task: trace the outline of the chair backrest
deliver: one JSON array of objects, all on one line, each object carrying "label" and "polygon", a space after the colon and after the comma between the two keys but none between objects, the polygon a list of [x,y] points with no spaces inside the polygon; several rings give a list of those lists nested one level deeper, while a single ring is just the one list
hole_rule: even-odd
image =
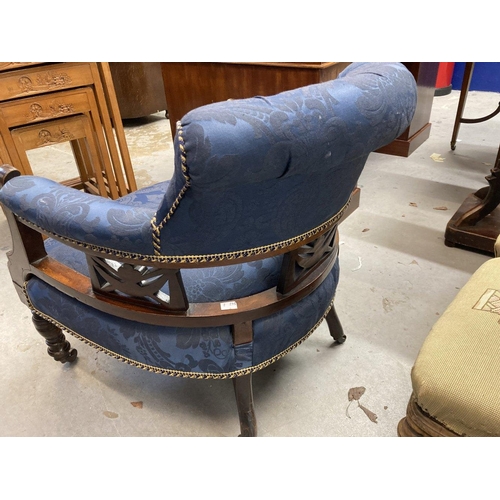
[{"label": "chair backrest", "polygon": [[394,140],[409,126],[416,106],[416,84],[410,72],[401,63],[353,63],[334,80],[281,93],[274,96],[225,101],[201,107],[186,114],[178,124],[175,140],[175,172],[167,192],[153,220],[156,255],[190,255],[195,259],[220,254],[230,258],[277,248],[305,235],[340,214],[347,203],[370,153]]},{"label": "chair backrest", "polygon": [[[28,275],[33,274],[79,300],[101,310],[136,321],[173,326],[184,326],[186,310],[192,326],[221,326],[233,322],[246,322],[280,310],[310,294],[328,277],[336,262],[338,243],[336,224],[348,202],[370,152],[392,141],[409,126],[416,104],[416,86],[413,77],[402,64],[352,64],[336,80],[283,93],[272,97],[223,102],[193,110],[180,121],[175,140],[175,168],[174,175],[156,213],[154,207],[102,199],[67,188],[47,179],[24,176],[6,182],[16,173],[0,167],[0,195],[13,237],[15,251],[8,257],[11,274],[22,300],[26,300],[23,287]],[[244,298],[236,311],[222,311],[217,304],[189,304],[179,269],[187,267],[205,267],[258,259],[282,253],[278,284]],[[85,253],[91,280],[47,257],[40,230]],[[170,293],[159,301],[153,298],[167,280]]]}]

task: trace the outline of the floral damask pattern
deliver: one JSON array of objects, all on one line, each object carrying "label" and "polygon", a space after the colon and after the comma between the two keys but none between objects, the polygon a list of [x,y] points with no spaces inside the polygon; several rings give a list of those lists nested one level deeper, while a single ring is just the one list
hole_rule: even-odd
[{"label": "floral damask pattern", "polygon": [[400,63],[358,63],[348,67],[336,80],[289,91],[274,96],[221,102],[193,110],[182,119],[182,151],[178,135],[175,140],[175,171],[170,183],[166,182],[124,197],[120,200],[109,200],[77,191],[46,179],[24,176],[13,179],[0,191],[0,201],[17,214],[53,233],[85,243],[141,255],[155,255],[153,219],[160,224],[160,253],[165,256],[214,254],[250,249],[284,241],[317,227],[337,213],[348,200],[370,152],[390,142],[404,131],[413,116],[416,102],[416,88],[412,74]]},{"label": "floral damask pattern", "polygon": [[[289,91],[274,96],[219,102],[193,110],[181,119],[182,153],[177,150],[176,185],[184,187],[186,174],[191,182],[175,210],[161,230],[161,251],[165,254],[175,253],[200,254],[236,251],[267,245],[286,240],[321,224],[336,214],[347,201],[371,152],[391,142],[407,128],[413,115],[416,103],[416,85],[410,72],[400,63],[365,63],[347,68],[336,80]],[[170,189],[156,214],[160,220],[171,208],[180,192]],[[266,217],[266,226],[256,231],[251,222]],[[185,227],[192,227],[195,233],[182,231]],[[185,168],[181,177],[180,169],[183,160]],[[292,192],[293,202],[287,202]]]},{"label": "floral damask pattern", "polygon": [[[191,111],[181,121],[181,131],[175,139],[174,175],[170,181],[149,187],[116,200],[108,200],[68,188],[50,180],[29,176],[15,177],[0,190],[0,201],[16,214],[63,238],[110,249],[108,257],[122,252],[148,256],[197,256],[201,261],[204,255],[246,250],[282,242],[313,230],[337,214],[349,199],[370,153],[397,138],[411,121],[416,106],[416,84],[409,71],[400,63],[364,63],[350,65],[337,80],[290,91],[274,96],[217,103]],[[255,320],[253,341],[234,347],[230,327],[184,328],[163,327],[131,321],[95,310],[34,277],[28,281],[26,292],[35,309],[93,344],[128,360],[173,374],[204,374],[229,373],[270,361],[300,341],[325,314],[336,290],[339,273],[338,261],[323,283],[310,295],[293,305],[270,316]],[[186,293],[190,302],[223,301],[245,297],[276,286],[283,257],[278,256],[248,263],[209,268],[182,270]],[[87,262],[82,252],[52,240],[46,244],[49,255],[88,276]]]},{"label": "floral damask pattern", "polygon": [[150,222],[157,206],[144,203],[139,206],[127,205],[116,200],[110,200],[76,190],[44,178],[29,176],[19,176],[9,181],[0,191],[0,201],[16,214],[41,227],[60,236],[81,242],[122,251],[149,255],[153,255]]},{"label": "floral damask pattern", "polygon": [[174,372],[209,374],[227,373],[257,365],[273,358],[303,337],[320,320],[332,299],[338,278],[338,263],[321,286],[309,296],[285,310],[254,322],[254,342],[237,346],[233,344],[230,327],[184,328],[164,327],[138,323],[98,311],[63,294],[37,278],[32,278],[28,283],[27,292],[34,307],[43,314],[55,319],[67,329],[109,352],[155,369]]}]

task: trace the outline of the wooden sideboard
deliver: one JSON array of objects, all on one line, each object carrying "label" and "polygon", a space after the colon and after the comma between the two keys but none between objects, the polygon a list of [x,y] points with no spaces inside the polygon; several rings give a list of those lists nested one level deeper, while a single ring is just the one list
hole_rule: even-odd
[{"label": "wooden sideboard", "polygon": [[161,111],[167,111],[166,101],[162,78],[160,62],[110,62],[109,65],[113,81],[115,91],[122,119],[134,119],[143,117]]},{"label": "wooden sideboard", "polygon": [[[175,134],[176,122],[189,111],[200,106],[229,99],[246,98],[258,95],[267,96],[291,89],[335,79],[350,62],[270,63],[254,62],[250,63],[226,62],[163,62],[161,65],[171,129],[173,138]],[[415,116],[409,127],[401,136],[377,152],[407,157],[429,137],[431,127],[430,118],[436,80],[439,63],[411,62],[404,63],[416,80],[418,89],[418,98]]]},{"label": "wooden sideboard", "polygon": [[335,79],[341,71],[347,67],[349,63],[332,62],[294,63],[235,63],[201,62],[189,63],[176,62],[172,63],[162,63],[162,71],[169,118],[173,137],[175,133],[176,122],[189,111],[200,106],[229,99],[237,99],[251,97],[259,95],[266,96],[308,85]]},{"label": "wooden sideboard", "polygon": [[439,64],[438,62],[409,62],[403,63],[412,74],[417,84],[417,105],[414,117],[410,125],[401,136],[388,145],[376,152],[400,156],[407,157],[429,138],[431,127],[430,118],[432,107]]}]

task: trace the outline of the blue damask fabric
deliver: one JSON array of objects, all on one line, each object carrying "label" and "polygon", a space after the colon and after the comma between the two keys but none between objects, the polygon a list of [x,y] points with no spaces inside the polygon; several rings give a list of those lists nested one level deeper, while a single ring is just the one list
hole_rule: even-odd
[{"label": "blue damask fabric", "polygon": [[[172,179],[130,194],[118,200],[110,200],[84,193],[49,180],[31,176],[20,176],[9,181],[0,191],[0,202],[16,214],[56,235],[96,249],[106,249],[107,258],[120,260],[120,254],[147,260],[184,256],[200,261],[207,255],[239,253],[288,241],[316,228],[337,214],[348,201],[370,153],[394,140],[408,127],[416,107],[416,84],[410,72],[400,63],[357,63],[350,66],[335,80],[290,91],[273,96],[221,102],[193,110],[182,118],[175,140],[175,167]],[[66,328],[109,352],[154,369],[192,374],[229,373],[264,363],[283,353],[306,335],[324,315],[335,294],[339,270],[337,263],[325,281],[308,297],[282,311],[255,321],[253,342],[234,347],[229,326],[218,328],[170,328],[138,323],[97,311],[34,277],[27,282],[27,293],[34,307]],[[181,271],[190,302],[227,301],[251,295],[276,286],[283,257],[279,256],[243,264]],[[48,254],[83,274],[89,275],[84,254],[55,240],[46,242]]]},{"label": "blue damask fabric", "polygon": [[185,373],[214,374],[229,373],[261,364],[281,354],[304,336],[320,321],[332,300],[338,277],[338,263],[322,284],[311,295],[282,311],[265,318],[254,321],[254,341],[234,347],[230,327],[188,328],[163,327],[139,323],[110,315],[94,309],[60,292],[37,278],[32,278],[27,284],[27,292],[34,307],[40,312],[55,320],[66,328],[101,348],[149,368],[162,370],[166,372],[179,371]]},{"label": "blue damask fabric", "polygon": [[369,153],[387,144],[400,135],[409,126],[416,104],[416,87],[413,77],[402,64],[361,63],[349,66],[336,80],[289,91],[270,97],[260,97],[216,103],[193,110],[182,118],[176,139],[176,171],[164,201],[156,216],[157,222],[165,219],[183,187],[187,186],[179,204],[161,230],[161,254],[199,254],[235,251],[267,245],[286,240],[320,225],[339,211],[348,199],[364,166]]},{"label": "blue damask fabric", "polygon": [[[175,170],[171,181],[151,188],[156,194],[138,193],[113,201],[77,191],[46,179],[24,176],[13,179],[0,190],[0,202],[18,215],[58,235],[88,244],[143,256],[198,256],[241,251],[278,243],[300,235],[322,224],[338,212],[347,201],[370,153],[395,139],[409,126],[416,104],[416,84],[410,72],[400,63],[357,63],[350,66],[335,80],[282,93],[275,96],[220,102],[193,110],[181,119],[181,128],[175,139]],[[153,245],[153,237],[159,238],[160,250]],[[166,190],[164,196],[157,196],[159,188]]]},{"label": "blue damask fabric", "polygon": [[148,196],[139,192],[125,197],[125,201],[107,199],[70,188],[48,179],[32,176],[19,176],[9,181],[0,191],[0,201],[16,214],[57,235],[88,244],[119,251],[149,255],[153,254],[150,223],[157,206],[159,188],[167,188],[167,184],[150,188],[157,194],[151,196],[155,203],[148,202]]}]

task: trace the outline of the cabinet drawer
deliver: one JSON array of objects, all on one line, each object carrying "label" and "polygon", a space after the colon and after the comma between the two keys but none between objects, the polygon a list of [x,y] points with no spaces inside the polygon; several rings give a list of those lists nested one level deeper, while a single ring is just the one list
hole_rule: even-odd
[{"label": "cabinet drawer", "polygon": [[62,63],[45,66],[11,71],[0,73],[0,102],[3,101],[39,94],[73,88],[92,84],[94,80],[90,63]]},{"label": "cabinet drawer", "polygon": [[0,104],[0,113],[6,125],[10,128],[56,118],[73,115],[79,113],[86,113],[96,110],[96,104],[93,95],[92,90],[88,88],[84,88],[36,97],[18,100]]}]

